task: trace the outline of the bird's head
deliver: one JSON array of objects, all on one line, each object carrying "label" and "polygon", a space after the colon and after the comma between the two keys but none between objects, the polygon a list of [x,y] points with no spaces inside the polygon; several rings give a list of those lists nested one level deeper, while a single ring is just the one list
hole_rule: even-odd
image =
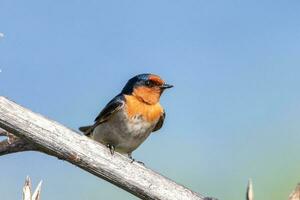
[{"label": "bird's head", "polygon": [[135,76],[129,80],[125,86],[122,91],[122,94],[131,95],[135,96],[138,99],[148,104],[156,104],[159,100],[160,97],[164,90],[173,87],[173,85],[167,84],[159,76],[152,74],[141,74],[136,76]]}]

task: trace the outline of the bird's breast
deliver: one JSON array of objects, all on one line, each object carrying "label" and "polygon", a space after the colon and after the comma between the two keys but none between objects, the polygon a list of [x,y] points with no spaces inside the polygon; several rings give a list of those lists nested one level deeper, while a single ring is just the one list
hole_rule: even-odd
[{"label": "bird's breast", "polygon": [[159,104],[149,105],[141,102],[132,96],[125,96],[126,103],[124,107],[113,115],[109,120],[105,122],[98,125],[95,129],[93,133],[93,138],[97,141],[99,141],[105,144],[111,144],[115,146],[117,151],[122,152],[129,153],[136,149],[150,134],[153,130],[162,114],[163,110]]}]

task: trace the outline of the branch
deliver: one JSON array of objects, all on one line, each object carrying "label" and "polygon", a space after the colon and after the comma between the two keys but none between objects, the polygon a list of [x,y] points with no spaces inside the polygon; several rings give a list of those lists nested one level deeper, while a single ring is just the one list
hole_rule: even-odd
[{"label": "branch", "polygon": [[300,183],[298,183],[298,184],[294,190],[290,195],[288,199],[289,200],[299,200],[300,198]]},{"label": "branch", "polygon": [[[67,161],[99,177],[104,179],[142,199],[171,200],[200,200],[209,199],[202,196],[143,166],[135,162],[131,163],[130,159],[118,153],[111,155],[109,151],[105,146],[86,137],[78,134],[74,131],[54,121],[48,119],[42,116],[22,107],[11,101],[5,98],[0,96],[0,127],[20,138],[11,149],[14,149],[14,146],[21,146],[25,149],[34,150],[28,147],[32,144],[36,150],[43,152]],[[15,151],[7,149],[4,151],[10,153]]]},{"label": "branch", "polygon": [[18,152],[35,150],[36,152],[37,148],[37,147],[32,144],[31,144],[24,140],[19,138],[8,132],[2,129],[0,129],[0,136],[5,136],[8,138],[0,142],[0,156],[3,155]]}]

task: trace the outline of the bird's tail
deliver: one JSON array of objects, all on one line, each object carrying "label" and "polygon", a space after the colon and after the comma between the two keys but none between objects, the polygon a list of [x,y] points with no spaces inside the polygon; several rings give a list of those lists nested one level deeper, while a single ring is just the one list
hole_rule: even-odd
[{"label": "bird's tail", "polygon": [[87,137],[91,136],[91,134],[93,130],[93,126],[81,126],[83,127],[79,127],[79,130],[85,134],[83,135],[89,136]]}]

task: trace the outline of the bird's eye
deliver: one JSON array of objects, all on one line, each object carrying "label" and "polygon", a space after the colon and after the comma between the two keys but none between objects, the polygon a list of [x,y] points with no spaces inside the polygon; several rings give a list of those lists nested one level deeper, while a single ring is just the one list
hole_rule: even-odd
[{"label": "bird's eye", "polygon": [[150,87],[153,86],[153,85],[152,81],[148,80],[145,82],[145,85]]}]

